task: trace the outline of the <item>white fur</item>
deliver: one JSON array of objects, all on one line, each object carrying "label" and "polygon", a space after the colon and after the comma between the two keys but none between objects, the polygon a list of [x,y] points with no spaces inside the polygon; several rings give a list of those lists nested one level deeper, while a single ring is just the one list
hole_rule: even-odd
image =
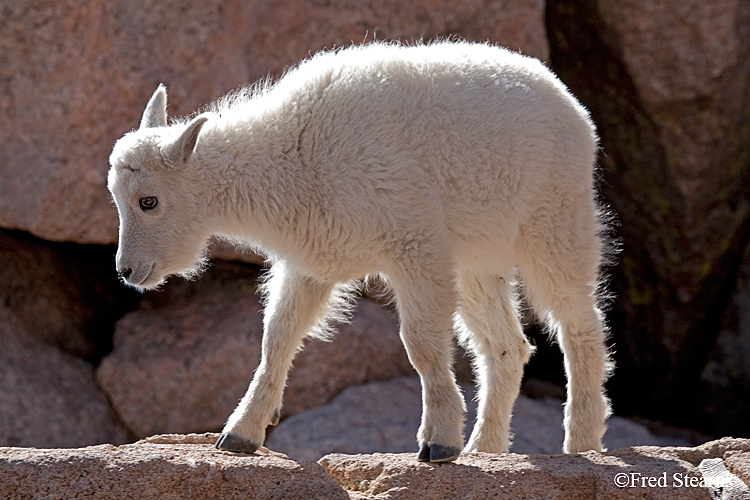
[{"label": "white fur", "polygon": [[[277,419],[288,369],[305,336],[325,334],[327,319],[348,304],[343,285],[363,276],[381,274],[393,289],[401,320],[401,337],[423,384],[423,419],[417,437],[421,447],[463,448],[464,401],[453,376],[451,344],[454,331],[473,354],[479,389],[479,416],[465,451],[508,452],[512,408],[519,391],[523,368],[532,351],[519,323],[514,284],[518,276],[530,303],[556,336],[564,352],[568,383],[564,452],[600,450],[609,405],[602,388],[609,366],[602,315],[597,307],[599,271],[605,249],[592,180],[598,139],[588,113],[540,61],[488,45],[443,42],[415,46],[375,43],[319,54],[295,67],[273,85],[265,84],[227,96],[198,117],[166,125],[166,90],[160,86],[149,103],[140,128],[119,139],[112,152],[109,185],[121,217],[117,267],[131,285],[144,289],[156,288],[169,274],[190,274],[200,267],[207,240],[216,234],[265,251],[273,265],[267,285],[262,361],[245,396],[223,431],[260,446],[267,426]],[[157,197],[158,205],[147,212],[138,207],[142,197]]]}]

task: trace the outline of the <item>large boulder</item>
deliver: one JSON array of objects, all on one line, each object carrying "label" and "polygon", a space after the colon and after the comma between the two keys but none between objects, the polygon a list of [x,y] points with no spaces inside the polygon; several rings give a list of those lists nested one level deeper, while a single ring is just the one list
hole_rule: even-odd
[{"label": "large boulder", "polygon": [[744,450],[746,451],[730,451],[724,454],[724,461],[728,470],[741,480],[747,485],[750,485],[750,451]]},{"label": "large boulder", "polygon": [[137,306],[141,295],[118,282],[114,264],[114,248],[95,245],[81,245],[47,242],[18,231],[0,230],[0,301],[8,306],[23,325],[26,332],[63,351],[95,363],[110,351],[115,321]]},{"label": "large boulder", "polygon": [[[256,290],[257,267],[218,261],[199,281],[192,283],[178,279],[167,284],[162,292],[148,292],[142,300],[139,309],[125,316],[116,326],[113,352],[103,360],[97,371],[97,379],[121,417],[136,436],[143,437],[158,433],[219,430],[246,390],[259,361],[262,333],[262,306]],[[327,403],[347,386],[414,373],[399,339],[397,322],[392,312],[370,300],[361,300],[350,324],[340,325],[333,342],[307,341],[305,350],[297,356],[285,393],[284,415],[294,414]]]},{"label": "large boulder", "polygon": [[[466,453],[452,464],[415,463],[413,454],[329,455],[319,461],[323,468],[356,499],[383,498],[405,500],[429,498],[434,500],[459,498],[468,500],[492,498],[507,499],[527,498],[586,499],[633,499],[676,500],[724,498],[750,498],[750,489],[736,476],[747,470],[742,461],[748,454],[739,455],[750,448],[750,441],[727,439],[692,448],[674,448],[642,447],[624,448],[603,454],[588,452],[571,455],[535,455]],[[704,476],[702,462],[705,458],[728,464],[726,475],[713,484]]]},{"label": "large boulder", "polygon": [[299,464],[283,456],[263,449],[251,456],[222,452],[214,448],[215,435],[189,435],[185,436],[160,436],[123,446],[102,445],[78,449],[42,450],[31,448],[0,448],[0,498],[8,500],[44,498],[66,500],[89,498],[117,500],[127,498],[150,500],[195,498],[228,500],[235,499],[251,500],[294,499],[347,500],[349,495],[315,463]]},{"label": "large boulder", "polygon": [[[750,61],[750,3],[742,1],[664,0],[645,2],[634,0],[550,0],[546,3],[552,67],[592,113],[602,139],[602,194],[617,214],[623,251],[613,273],[612,289],[617,298],[610,313],[617,370],[609,385],[616,411],[639,414],[681,425],[701,426],[706,432],[719,431],[712,421],[698,416],[700,378],[718,333],[737,278],[737,270],[750,237]],[[745,423],[750,417],[750,405],[745,402],[733,408]],[[734,426],[730,432],[747,435],[747,426]]]},{"label": "large boulder", "polygon": [[31,499],[126,498],[153,499],[198,497],[209,499],[381,499],[404,500],[428,498],[434,500],[462,498],[467,500],[537,498],[604,500],[644,499],[674,500],[744,499],[750,497],[750,490],[741,478],[747,477],[750,440],[724,439],[693,448],[668,448],[646,447],[625,448],[604,454],[589,452],[572,455],[464,454],[453,464],[418,463],[413,454],[329,455],[317,462],[297,462],[264,448],[251,455],[219,451],[212,446],[218,434],[154,436],[136,443],[117,447],[106,445],[77,449],[0,448],[0,498],[10,500]]},{"label": "large boulder", "polygon": [[[106,397],[96,385],[91,365],[44,343],[26,331],[22,322],[4,304],[0,304],[0,446],[78,447],[98,443],[124,443],[131,437],[110,407]],[[0,498],[7,498],[1,492]],[[6,481],[2,478],[0,485]]]},{"label": "large boulder", "polygon": [[377,38],[410,41],[442,35],[455,35],[481,41],[490,40],[545,59],[547,52],[542,3],[535,0],[474,0],[458,4],[450,0],[367,2],[286,0],[279,2],[222,1],[159,2],[122,0],[85,6],[73,0],[55,2],[14,0],[3,3],[0,27],[0,148],[3,152],[0,169],[0,227],[26,230],[46,239],[94,243],[114,243],[117,236],[117,216],[106,189],[107,158],[116,139],[138,125],[141,110],[160,81],[166,84],[170,93],[170,113],[177,115],[190,113],[227,92],[270,74],[277,75],[314,51]]}]

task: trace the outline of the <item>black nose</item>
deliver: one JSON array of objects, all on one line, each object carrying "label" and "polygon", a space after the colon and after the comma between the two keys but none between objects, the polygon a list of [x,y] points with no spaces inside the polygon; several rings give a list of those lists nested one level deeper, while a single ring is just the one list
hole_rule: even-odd
[{"label": "black nose", "polygon": [[118,276],[122,279],[124,280],[128,278],[132,273],[132,269],[130,268],[125,269],[125,270],[118,272]]}]

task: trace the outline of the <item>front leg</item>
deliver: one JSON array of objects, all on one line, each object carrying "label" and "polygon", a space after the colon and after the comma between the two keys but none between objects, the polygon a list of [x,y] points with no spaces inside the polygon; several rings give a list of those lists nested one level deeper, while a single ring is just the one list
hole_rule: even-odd
[{"label": "front leg", "polygon": [[261,360],[246,394],[228,420],[216,447],[222,450],[251,453],[255,452],[264,442],[266,427],[278,423],[281,410],[283,394],[288,372],[295,355],[300,349],[304,338],[324,321],[331,308],[334,285],[317,281],[309,277],[296,273],[280,262],[273,265],[271,278],[266,285],[267,301],[264,313],[264,327]]}]

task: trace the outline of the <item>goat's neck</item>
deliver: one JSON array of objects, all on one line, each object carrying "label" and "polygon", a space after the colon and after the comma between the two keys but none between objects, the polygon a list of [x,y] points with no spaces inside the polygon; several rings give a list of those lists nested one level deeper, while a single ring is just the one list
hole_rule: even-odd
[{"label": "goat's neck", "polygon": [[299,136],[281,127],[270,125],[258,121],[242,124],[242,128],[229,124],[212,128],[199,142],[196,152],[203,175],[201,180],[209,216],[214,219],[218,234],[247,241],[254,244],[274,246],[273,241],[283,239],[283,232],[296,225],[305,204],[300,187],[308,183],[308,173],[299,158]]}]

